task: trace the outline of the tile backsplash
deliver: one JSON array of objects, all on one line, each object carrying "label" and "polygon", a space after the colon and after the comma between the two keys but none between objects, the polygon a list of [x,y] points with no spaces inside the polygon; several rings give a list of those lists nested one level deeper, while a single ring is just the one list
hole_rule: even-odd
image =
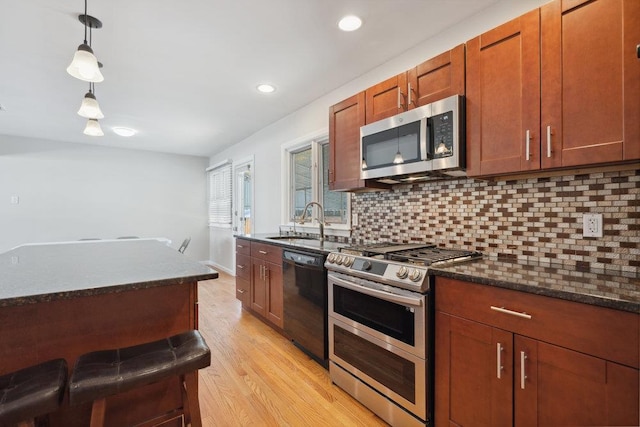
[{"label": "tile backsplash", "polygon": [[[639,274],[640,270],[640,170],[632,170],[516,180],[488,181],[465,179],[396,186],[389,192],[361,193],[352,195],[352,212],[358,214],[358,226],[353,228],[352,241],[362,243],[381,241],[408,242],[432,242],[441,246],[453,246],[525,261],[568,265],[581,269],[595,268]],[[599,213],[603,214],[604,234],[602,238],[583,238],[582,233],[583,213]]]}]

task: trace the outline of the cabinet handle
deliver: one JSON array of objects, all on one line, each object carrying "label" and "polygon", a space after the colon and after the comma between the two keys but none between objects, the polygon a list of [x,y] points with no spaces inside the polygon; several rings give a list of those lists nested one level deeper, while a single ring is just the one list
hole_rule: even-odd
[{"label": "cabinet handle", "polygon": [[412,102],[411,95],[412,92],[411,83],[408,83],[408,93],[407,110],[410,104],[411,106]]},{"label": "cabinet handle", "polygon": [[637,52],[636,51],[637,55],[637,58],[640,59],[640,44],[638,44],[636,48]]},{"label": "cabinet handle", "polygon": [[530,138],[531,140],[530,134],[530,130],[527,129],[526,131],[525,142],[525,146],[526,154],[525,152],[526,160],[527,161],[531,160],[530,159]]},{"label": "cabinet handle", "polygon": [[398,85],[397,94],[397,107],[399,111],[402,107],[401,100],[401,90],[399,86]]},{"label": "cabinet handle", "polygon": [[245,290],[241,289],[237,289],[237,292],[241,294],[244,294],[245,292]]},{"label": "cabinet handle", "polygon": [[490,309],[498,312],[515,316],[527,319],[531,319],[533,317],[525,312],[519,312],[510,310],[503,307],[490,306]]},{"label": "cabinet handle", "polygon": [[552,150],[552,132],[550,124],[548,127],[547,125],[547,157],[550,158],[551,158]]},{"label": "cabinet handle", "polygon": [[267,251],[259,250],[259,253],[265,255],[268,253]]},{"label": "cabinet handle", "polygon": [[502,359],[501,361],[502,355],[502,351],[504,350],[503,346],[499,343],[497,343],[497,378],[501,380],[501,371],[503,370]]},{"label": "cabinet handle", "polygon": [[527,357],[524,351],[521,351],[520,354],[520,375],[520,385],[521,389],[525,390],[525,381],[527,377],[525,373],[525,361]]}]

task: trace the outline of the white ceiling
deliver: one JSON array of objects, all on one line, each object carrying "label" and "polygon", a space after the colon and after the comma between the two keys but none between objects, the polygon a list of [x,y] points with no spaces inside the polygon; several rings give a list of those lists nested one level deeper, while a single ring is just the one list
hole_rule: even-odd
[{"label": "white ceiling", "polygon": [[[236,143],[272,123],[497,1],[487,0],[88,0],[88,14],[102,20],[103,28],[93,31],[93,49],[103,68],[104,82],[96,84],[96,96],[105,115],[100,122],[105,133],[104,137],[89,137],[82,134],[86,120],[75,114],[89,85],[72,77],[65,71],[83,37],[83,27],[77,16],[84,12],[84,0],[0,0],[0,134],[175,153],[208,156]],[[358,14],[365,23],[359,31],[346,33],[337,30],[337,22],[344,14]],[[136,128],[140,132],[132,138],[118,137],[111,129],[114,125]],[[270,95],[259,94],[254,87],[263,82],[272,83],[278,89]]]}]

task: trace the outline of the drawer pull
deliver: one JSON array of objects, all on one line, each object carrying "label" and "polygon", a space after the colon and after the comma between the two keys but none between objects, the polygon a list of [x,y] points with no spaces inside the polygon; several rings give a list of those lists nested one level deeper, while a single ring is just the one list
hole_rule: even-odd
[{"label": "drawer pull", "polygon": [[497,343],[497,378],[501,380],[501,373],[504,368],[502,364],[502,351],[504,350],[503,346],[499,343]]},{"label": "drawer pull", "polygon": [[268,253],[267,251],[259,250],[259,253],[265,255]]},{"label": "drawer pull", "polygon": [[238,246],[236,247],[241,249],[245,247],[242,245],[236,245]]},{"label": "drawer pull", "polygon": [[246,268],[242,265],[237,265],[237,268],[243,269]]},{"label": "drawer pull", "polygon": [[237,292],[241,294],[245,293],[245,290],[241,289],[237,289]]},{"label": "drawer pull", "polygon": [[532,316],[528,314],[523,312],[519,312],[506,309],[503,307],[490,306],[490,309],[498,312],[515,316],[527,319],[531,319],[533,317]]},{"label": "drawer pull", "polygon": [[520,370],[520,385],[522,390],[526,389],[525,388],[525,381],[527,378],[525,371],[525,361],[527,357],[524,351],[520,351],[520,365],[521,363]]}]

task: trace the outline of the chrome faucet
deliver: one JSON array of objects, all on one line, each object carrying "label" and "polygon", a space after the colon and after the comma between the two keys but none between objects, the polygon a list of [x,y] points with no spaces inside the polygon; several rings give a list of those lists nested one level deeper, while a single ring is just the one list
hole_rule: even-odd
[{"label": "chrome faucet", "polygon": [[[299,221],[299,224],[304,224],[309,206],[314,205],[318,205],[322,219],[316,217],[316,219],[319,223],[320,239],[323,242],[325,237],[324,233],[324,229],[325,225],[331,225],[326,223],[324,217],[324,210],[321,204],[317,202],[314,201],[307,203],[303,211],[303,213]],[[294,223],[295,225],[295,220]]]}]

